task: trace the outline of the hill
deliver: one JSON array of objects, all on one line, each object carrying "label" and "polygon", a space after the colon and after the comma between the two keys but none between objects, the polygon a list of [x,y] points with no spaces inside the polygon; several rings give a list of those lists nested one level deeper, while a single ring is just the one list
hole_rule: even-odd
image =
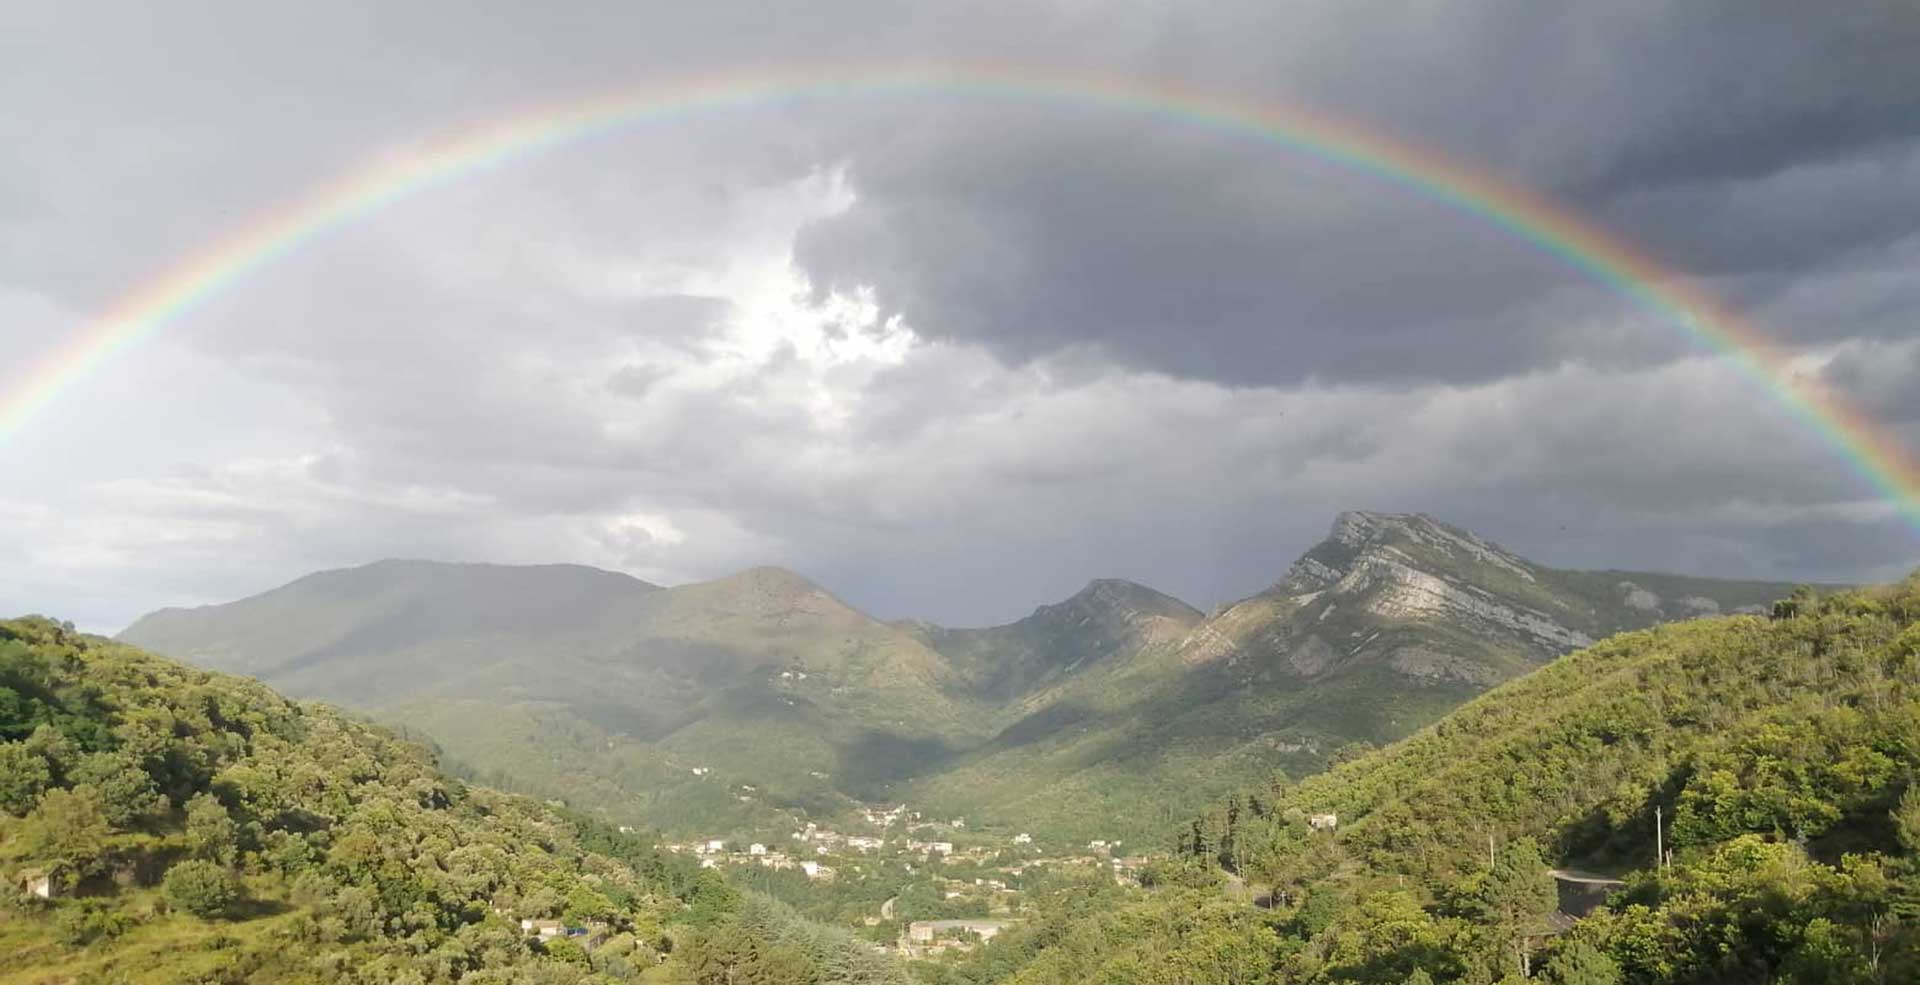
[{"label": "hill", "polygon": [[1276,772],[1305,776],[1359,750],[1404,736],[1490,688],[1609,633],[1721,611],[1755,611],[1789,592],[1791,586],[1626,572],[1573,572],[1537,565],[1491,542],[1422,515],[1351,512],[1337,517],[1327,539],[1306,552],[1274,586],[1174,632],[1144,637],[1130,658],[1098,662],[1023,701],[1024,718],[908,789],[940,811],[1023,817],[1100,837],[1138,838],[1162,832],[1174,819],[1233,788]]},{"label": "hill", "polygon": [[[904,982],[901,972],[847,936],[806,924],[780,906],[738,892],[633,836],[529,800],[467,785],[439,773],[429,750],[322,706],[290,702],[250,680],[197,670],[39,618],[0,621],[0,869],[11,888],[0,900],[0,982],[482,982],[733,981]],[[580,932],[539,934],[541,923]]]},{"label": "hill", "polygon": [[[1900,586],[1785,599],[1766,616],[1722,617],[1619,634],[1495,689],[1405,739],[1303,781],[1243,790],[1194,821],[1177,845],[1180,859],[1145,874],[1158,887],[1150,899],[1054,912],[933,982],[1044,985],[1100,980],[1271,983],[1546,982],[1550,985],[1645,983],[1888,983],[1920,977],[1920,607],[1920,572]],[[1250,882],[1263,905],[1248,905]]]},{"label": "hill", "polygon": [[874,620],[793,572],[769,568],[670,589],[591,569],[390,562],[311,576],[251,599],[195,610],[166,610],[136,622],[121,638],[220,669],[251,673],[300,695],[340,701],[433,736],[469,775],[694,835],[780,831],[800,812],[817,818],[848,812],[857,801],[897,800],[1058,841],[1150,837],[1229,790],[1279,772],[1304,776],[1359,748],[1400,738],[1487,689],[1611,631],[1769,603],[1788,587],[1635,573],[1555,571],[1423,515],[1347,513],[1270,588],[1208,615],[1143,585],[1105,578],[1010,625],[973,629]]},{"label": "hill", "polygon": [[1181,601],[1143,585],[1119,579],[1096,579],[1075,595],[1059,603],[1041,606],[1032,615],[1010,624],[982,629],[957,629],[913,622],[905,626],[954,665],[984,697],[1011,702],[1107,661],[1129,658],[1146,648],[1182,638],[1204,619],[1202,613]]},{"label": "hill", "polygon": [[795,573],[764,567],[714,581],[663,589],[624,576],[570,565],[522,567],[391,561],[312,575],[266,593],[225,605],[159,612],[135,622],[120,638],[219,669],[252,674],[306,696],[338,701],[433,735],[456,760],[502,782],[673,826],[750,826],[775,816],[770,804],[829,810],[990,725],[947,662],[912,635],[863,615]]}]

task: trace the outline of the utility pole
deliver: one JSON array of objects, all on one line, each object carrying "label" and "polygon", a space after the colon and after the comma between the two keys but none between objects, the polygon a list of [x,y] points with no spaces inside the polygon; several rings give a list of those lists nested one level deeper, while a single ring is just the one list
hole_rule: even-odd
[{"label": "utility pole", "polygon": [[1491,870],[1496,867],[1495,837],[1491,830],[1488,834],[1489,858],[1489,869]]},{"label": "utility pole", "polygon": [[1663,875],[1666,867],[1663,840],[1663,808],[1656,803],[1656,867]]}]

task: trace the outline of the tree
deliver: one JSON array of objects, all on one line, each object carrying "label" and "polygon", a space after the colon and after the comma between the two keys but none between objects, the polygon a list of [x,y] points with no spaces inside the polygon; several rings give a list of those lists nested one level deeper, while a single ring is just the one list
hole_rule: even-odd
[{"label": "tree", "polygon": [[807,985],[817,980],[812,968],[801,954],[789,948],[778,946],[744,933],[737,923],[730,922],[696,932],[687,946],[678,952],[696,985]]},{"label": "tree", "polygon": [[1226,808],[1224,829],[1218,845],[1217,856],[1218,863],[1225,869],[1231,872],[1238,872],[1238,858],[1236,846],[1240,813],[1240,804],[1237,796],[1229,795]]},{"label": "tree", "polygon": [[103,807],[110,823],[117,828],[128,828],[164,809],[166,805],[165,798],[159,794],[151,777],[132,755],[123,751],[95,752],[82,757],[73,775],[77,782],[90,784],[100,792]]},{"label": "tree", "polygon": [[51,772],[45,759],[19,742],[0,742],[0,812],[15,816],[22,816],[32,810],[42,793],[52,782]]},{"label": "tree", "polygon": [[231,864],[236,847],[237,827],[222,803],[210,793],[202,793],[195,796],[188,802],[186,810],[186,838],[189,850],[194,857],[223,864]]},{"label": "tree", "polygon": [[548,957],[580,967],[588,967],[590,963],[587,952],[579,942],[565,937],[560,937],[545,943],[543,947]]},{"label": "tree", "polygon": [[1530,974],[1529,937],[1540,929],[1545,919],[1557,906],[1557,888],[1537,844],[1531,837],[1511,841],[1499,852],[1481,887],[1481,898],[1487,914],[1495,929],[1513,951],[1519,972],[1524,978]]},{"label": "tree", "polygon": [[39,756],[47,763],[57,782],[76,764],[81,754],[78,746],[69,736],[48,724],[41,724],[22,742],[28,751]]},{"label": "tree", "polygon": [[90,786],[80,785],[69,790],[55,789],[47,791],[21,828],[21,839],[29,855],[42,862],[71,868],[82,873],[95,870],[106,851],[106,843],[111,831],[99,793]]},{"label": "tree", "polygon": [[1901,844],[1911,852],[1920,853],[1920,786],[1910,786],[1902,796],[1892,814],[1896,835]]},{"label": "tree", "polygon": [[1191,836],[1187,844],[1192,856],[1197,859],[1205,858],[1209,853],[1209,844],[1206,837],[1202,820],[1196,817],[1191,823]]},{"label": "tree", "polygon": [[1375,751],[1378,747],[1366,740],[1354,740],[1343,744],[1331,754],[1328,764],[1329,769],[1357,760]]},{"label": "tree", "polygon": [[1611,957],[1583,938],[1573,937],[1565,942],[1546,962],[1543,969],[1543,980],[1550,985],[1619,985],[1622,977],[1620,967]]},{"label": "tree", "polygon": [[180,908],[203,918],[211,918],[225,913],[235,900],[237,895],[232,881],[226,869],[216,863],[194,858],[177,864],[168,870],[163,881],[163,889],[169,901]]}]

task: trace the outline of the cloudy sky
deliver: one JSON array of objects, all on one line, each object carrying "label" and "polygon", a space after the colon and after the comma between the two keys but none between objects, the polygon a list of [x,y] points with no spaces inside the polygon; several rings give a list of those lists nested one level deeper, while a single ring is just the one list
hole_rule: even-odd
[{"label": "cloudy sky", "polygon": [[[111,631],[151,607],[232,599],[314,570],[390,557],[589,563],[672,584],[769,562],[794,566],[873,613],[976,624],[1011,619],[1098,576],[1133,577],[1204,606],[1259,590],[1347,508],[1430,511],[1551,564],[1807,579],[1889,578],[1920,563],[1920,537],[1831,450],[1756,385],[1646,311],[1478,220],[1256,141],[1121,109],[955,93],[776,100],[649,123],[541,152],[394,202],[237,282],[72,385],[0,447],[0,612],[42,611]],[[1911,444],[1920,444],[1920,14],[1910,0],[1551,3],[1528,0],[941,3],[124,3],[9,3],[0,63],[0,393],[16,388],[102,309],[333,176],[531,107],[750,67],[980,61],[1107,74],[1311,109],[1425,145],[1582,212],[1734,305]]]}]

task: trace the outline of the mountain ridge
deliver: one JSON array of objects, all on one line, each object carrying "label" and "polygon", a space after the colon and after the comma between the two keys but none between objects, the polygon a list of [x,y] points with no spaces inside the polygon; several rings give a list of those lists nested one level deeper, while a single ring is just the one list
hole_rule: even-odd
[{"label": "mountain ridge", "polygon": [[[1348,511],[1266,589],[1208,613],[1138,582],[1103,577],[1010,623],[974,629],[875,619],[793,570],[762,566],[706,582],[664,587],[582,566],[472,566],[400,561],[319,573],[226,606],[155,613],[121,634],[128,641],[419,726],[461,760],[502,779],[675,829],[703,824],[772,825],[783,810],[828,815],[862,800],[912,798],[989,823],[1139,833],[1232,786],[1280,770],[1297,775],[1321,769],[1347,743],[1391,741],[1488,688],[1614,630],[1650,625],[1684,609],[1737,608],[1779,598],[1786,585],[1553,570],[1427,515]],[[706,783],[711,775],[741,789],[723,798]],[[578,781],[552,782],[555,756]]]}]

